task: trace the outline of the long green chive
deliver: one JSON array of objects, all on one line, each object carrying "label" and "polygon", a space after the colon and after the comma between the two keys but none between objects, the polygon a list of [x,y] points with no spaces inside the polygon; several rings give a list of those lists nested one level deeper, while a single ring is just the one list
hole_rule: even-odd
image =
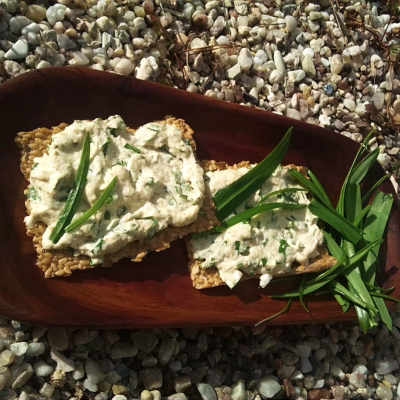
[{"label": "long green chive", "polygon": [[259,322],[254,325],[257,326],[263,323],[271,320],[274,319],[287,312],[290,310],[293,299],[289,299],[288,303],[287,303],[286,307],[277,313],[273,315],[272,316],[260,321]]},{"label": "long green chive", "polygon": [[114,187],[117,181],[117,176],[115,176],[107,187],[102,194],[89,210],[87,211],[80,217],[68,226],[65,230],[68,233],[74,230],[80,226],[84,223],[100,209],[106,202],[106,201]]},{"label": "long green chive", "polygon": [[348,174],[343,184],[340,195],[336,210],[340,213],[338,214],[344,215],[344,201],[345,193],[348,181],[352,173],[360,159],[366,150],[370,139],[376,130],[374,128],[367,136],[364,140],[358,151],[354,160],[351,166]]},{"label": "long green chive", "polygon": [[367,308],[375,312],[378,312],[377,309],[369,304],[365,303],[362,299],[360,299],[355,296],[347,289],[337,281],[332,281],[328,284],[332,289],[333,290],[346,297],[354,303],[360,306],[360,307]]},{"label": "long green chive", "polygon": [[257,205],[259,205],[266,201],[268,199],[272,197],[280,195],[284,193],[293,192],[303,191],[307,191],[306,189],[298,188],[286,188],[271,192],[264,196],[258,201]]},{"label": "long green chive", "polygon": [[[389,218],[393,202],[393,197],[378,191],[372,203],[371,208],[367,215],[365,222],[363,241],[365,243],[369,243],[374,240],[382,238]],[[375,278],[378,262],[379,246],[369,253],[363,263],[364,279],[367,282],[373,285],[375,282]],[[379,311],[381,320],[391,331],[393,323],[383,298],[373,297],[374,302]]]},{"label": "long green chive", "polygon": [[365,282],[366,286],[367,286],[376,291],[380,291],[386,293],[392,293],[396,288],[396,286],[392,286],[391,288],[385,289],[371,284],[367,282]]},{"label": "long green chive", "polygon": [[331,208],[333,208],[333,206],[329,198],[318,179],[317,178],[310,169],[308,172],[308,173],[311,179],[318,191],[318,192],[323,199],[323,202]]},{"label": "long green chive", "polygon": [[361,239],[361,234],[359,230],[352,224],[335,211],[327,207],[320,203],[314,198],[309,205],[309,210],[315,215],[330,225],[334,228],[346,238],[356,245]]},{"label": "long green chive", "polygon": [[76,212],[76,210],[82,197],[86,183],[90,160],[90,136],[88,132],[83,143],[81,158],[75,179],[75,186],[70,192],[64,208],[58,221],[50,237],[51,241],[56,244],[64,234],[68,225],[70,224]]},{"label": "long green chive", "polygon": [[289,146],[293,128],[290,128],[282,140],[274,150],[259,164],[226,188],[218,192],[213,200],[217,208],[216,215],[219,220],[222,221],[226,218],[260,188],[263,183],[271,176],[283,159]]},{"label": "long green chive", "polygon": [[290,172],[291,175],[300,182],[300,184],[306,188],[312,193],[323,203],[328,207],[334,209],[331,203],[328,198],[328,202],[326,199],[327,195],[326,195],[325,191],[321,191],[315,184],[306,178],[296,170],[293,168]]},{"label": "long green chive", "polygon": [[218,227],[216,227],[211,230],[200,233],[191,234],[194,239],[212,234],[216,234],[220,233],[233,226],[239,223],[247,221],[253,217],[259,214],[281,208],[288,209],[301,209],[307,207],[304,205],[293,204],[281,203],[269,203],[254,207],[239,214],[225,221]]},{"label": "long green chive", "polygon": [[384,299],[395,302],[400,303],[400,300],[387,295],[381,293],[375,292],[372,291],[371,294],[374,297],[376,297]]},{"label": "long green chive", "polygon": [[368,205],[359,213],[354,222],[354,225],[357,229],[361,223],[364,219],[364,218],[370,210],[371,209],[371,205]]},{"label": "long green chive", "polygon": [[380,179],[362,198],[362,203],[366,202],[375,191],[376,190],[387,180],[391,178],[389,177],[392,175],[386,175]]}]

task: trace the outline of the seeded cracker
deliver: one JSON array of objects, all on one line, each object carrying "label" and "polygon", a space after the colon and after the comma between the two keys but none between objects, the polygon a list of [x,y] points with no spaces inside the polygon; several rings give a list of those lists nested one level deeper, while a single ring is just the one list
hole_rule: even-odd
[{"label": "seeded cracker", "polygon": [[[105,255],[105,261],[100,267],[109,267],[124,257],[130,257],[132,261],[139,262],[144,258],[149,251],[161,251],[169,248],[171,242],[190,233],[201,232],[211,229],[220,224],[214,213],[215,207],[211,197],[206,195],[201,211],[196,221],[184,227],[169,227],[159,232],[144,244],[135,240],[116,252]],[[100,265],[90,265],[90,258],[86,256],[73,257],[69,250],[55,250],[47,251],[42,248],[42,237],[47,225],[38,222],[33,229],[28,228],[27,235],[33,237],[33,242],[38,254],[37,264],[47,278],[53,277],[68,276],[75,270],[91,269]],[[51,144],[52,136],[64,130],[68,125],[62,124],[51,129],[39,128],[31,132],[20,132],[15,140],[17,145],[21,150],[21,171],[29,182],[34,159],[47,153],[47,146]],[[183,137],[190,140],[191,146],[195,151],[196,147],[193,137],[193,131],[182,119],[169,118],[158,123],[174,125],[183,132]],[[30,199],[25,202],[28,214],[30,213]],[[132,128],[127,131],[136,132]],[[29,191],[29,185],[25,192]]]},{"label": "seeded cracker", "polygon": [[[203,270],[202,266],[203,262],[195,259],[193,255],[193,250],[190,244],[190,236],[185,239],[186,241],[189,258],[189,270],[193,285],[197,289],[203,289],[216,287],[225,285],[220,276],[218,269],[214,267],[210,267]],[[323,271],[333,267],[336,262],[335,258],[329,255],[328,251],[324,245],[318,248],[320,254],[319,256],[311,260],[308,266],[300,265],[294,261],[290,274],[277,274],[273,277],[282,277],[290,275],[297,275],[307,273],[314,273]],[[206,172],[229,169],[250,168],[250,162],[243,162],[230,166],[226,162],[204,161],[202,163]],[[294,168],[305,176],[308,170],[304,167],[298,167],[290,164],[289,168]],[[259,278],[260,274],[252,277],[244,273],[241,282],[250,279]],[[206,198],[212,197],[206,184],[206,186]]]}]

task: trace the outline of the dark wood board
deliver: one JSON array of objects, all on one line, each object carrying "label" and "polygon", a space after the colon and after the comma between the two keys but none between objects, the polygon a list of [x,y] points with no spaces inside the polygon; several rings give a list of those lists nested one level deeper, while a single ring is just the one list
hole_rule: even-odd
[{"label": "dark wood board", "polygon": [[[225,287],[200,291],[193,289],[187,268],[188,259],[183,241],[177,241],[165,252],[149,254],[141,264],[124,260],[108,270],[100,268],[88,271],[77,271],[68,279],[45,279],[41,271],[34,265],[36,254],[30,239],[26,235],[23,220],[25,213],[23,190],[28,186],[19,169],[19,152],[13,140],[17,132],[58,125],[62,122],[71,123],[77,119],[105,118],[117,114],[121,115],[130,127],[136,128],[143,124],[171,115],[184,119],[194,130],[200,159],[213,159],[233,163],[242,161],[259,162],[275,147],[291,125],[295,127],[292,142],[284,162],[307,166],[317,175],[333,201],[337,201],[341,185],[359,145],[344,137],[325,129],[271,113],[228,103],[128,77],[86,69],[66,68],[51,68],[27,73],[0,86],[0,315],[25,322],[49,326],[110,328],[217,326],[251,325],[283,308],[284,303],[271,300],[268,295],[289,290],[296,286],[296,282],[275,280],[265,290],[258,289],[258,281],[249,281],[239,285],[232,291]],[[304,312],[300,304],[295,301],[290,312],[271,322],[276,325],[306,323],[355,319],[354,313],[343,314],[337,303],[329,298],[308,299],[311,315]],[[400,272],[397,265],[400,258],[399,211],[396,203],[383,253],[387,253],[385,271],[380,277],[385,287],[400,283]],[[384,171],[377,166],[371,174],[371,182],[380,178]],[[382,190],[393,193],[392,185],[386,182]],[[400,297],[400,285],[393,296]]]}]

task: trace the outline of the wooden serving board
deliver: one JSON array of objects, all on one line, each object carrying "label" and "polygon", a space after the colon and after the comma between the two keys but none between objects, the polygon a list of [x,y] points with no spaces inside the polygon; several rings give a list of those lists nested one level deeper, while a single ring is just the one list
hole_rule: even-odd
[{"label": "wooden serving board", "polygon": [[[233,163],[242,161],[259,162],[276,146],[290,126],[294,126],[294,133],[290,148],[284,162],[307,166],[317,175],[333,201],[337,201],[341,186],[358,147],[356,143],[332,131],[274,114],[217,100],[151,83],[109,73],[77,68],[51,68],[27,73],[0,86],[0,315],[28,323],[50,326],[105,328],[172,327],[240,325],[251,325],[281,310],[285,303],[270,300],[269,295],[294,289],[299,282],[274,280],[266,289],[259,289],[257,280],[241,283],[232,291],[225,287],[200,291],[193,289],[187,268],[188,260],[183,240],[175,241],[167,251],[149,254],[141,264],[123,260],[110,269],[99,268],[88,271],[77,271],[68,279],[45,279],[42,273],[35,265],[36,254],[31,241],[25,234],[25,197],[23,192],[28,184],[19,169],[19,151],[13,142],[17,132],[33,130],[38,127],[50,127],[80,119],[106,118],[117,113],[123,117],[127,125],[133,128],[169,115],[184,119],[194,129],[199,159],[212,159]],[[355,319],[355,313],[343,314],[336,302],[329,297],[316,299],[309,297],[308,302],[311,314],[306,313],[298,302],[294,302],[290,312],[270,322],[276,325]],[[386,286],[397,285],[400,280],[400,272],[397,266],[400,260],[399,211],[396,201],[383,252],[381,281]],[[377,166],[370,175],[372,184],[383,175],[383,170]],[[391,184],[387,182],[381,189],[393,193]],[[393,296],[400,297],[399,284]]]}]

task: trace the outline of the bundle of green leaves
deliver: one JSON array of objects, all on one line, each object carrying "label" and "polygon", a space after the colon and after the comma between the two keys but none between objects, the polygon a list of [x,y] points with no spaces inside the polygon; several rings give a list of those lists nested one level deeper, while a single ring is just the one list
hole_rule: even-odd
[{"label": "bundle of green leaves", "polygon": [[[322,185],[312,171],[308,171],[309,180],[295,170],[291,170],[291,175],[298,180],[303,187],[315,196],[309,205],[309,210],[327,224],[327,231],[323,231],[328,250],[337,261],[336,265],[323,273],[303,275],[299,290],[271,297],[277,300],[289,299],[286,307],[278,313],[259,322],[259,324],[272,319],[290,310],[293,299],[298,298],[305,310],[309,312],[304,302],[304,296],[311,294],[317,295],[328,292],[333,294],[345,313],[354,305],[361,327],[365,332],[377,325],[379,319],[392,330],[392,321],[384,300],[399,301],[385,294],[395,289],[381,289],[376,282],[376,276],[378,269],[378,256],[393,202],[393,196],[379,191],[380,185],[388,179],[389,175],[384,176],[362,197],[360,186],[377,160],[379,149],[368,153],[367,146],[374,132],[373,130],[364,140],[356,156],[342,187],[338,204],[334,207]],[[217,210],[216,214],[222,222],[221,226],[197,236],[220,232],[238,223],[248,220],[257,214],[277,208],[293,208],[293,205],[282,203],[261,204],[266,198],[262,199],[255,207],[233,217],[226,219],[236,208],[250,197],[272,174],[284,158],[290,143],[292,132],[291,128],[274,151],[258,165],[225,189],[218,192],[214,199]],[[374,196],[371,204],[362,207]]]}]

